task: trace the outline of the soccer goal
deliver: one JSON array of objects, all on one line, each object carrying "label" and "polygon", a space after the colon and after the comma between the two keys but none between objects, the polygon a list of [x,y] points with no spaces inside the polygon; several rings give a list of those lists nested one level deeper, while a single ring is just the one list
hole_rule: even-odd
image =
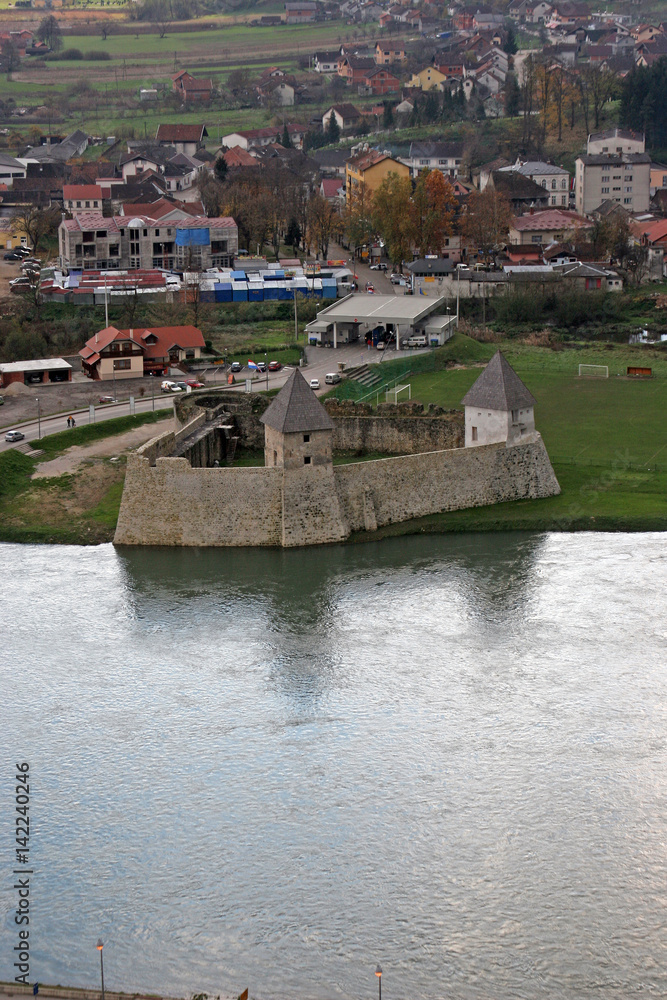
[{"label": "soccer goal", "polygon": [[385,395],[386,399],[386,402],[398,403],[400,394],[407,391],[408,395],[408,400],[411,400],[411,383],[406,385],[398,386],[398,385],[391,389],[386,391]]},{"label": "soccer goal", "polygon": [[592,377],[609,378],[609,371],[608,366],[601,365],[581,364],[579,366],[579,377]]}]

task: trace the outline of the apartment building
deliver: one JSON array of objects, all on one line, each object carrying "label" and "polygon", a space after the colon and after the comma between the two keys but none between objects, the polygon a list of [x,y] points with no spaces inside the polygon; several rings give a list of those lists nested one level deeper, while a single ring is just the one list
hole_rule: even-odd
[{"label": "apartment building", "polygon": [[648,153],[634,153],[582,155],[577,158],[575,166],[575,207],[578,214],[589,215],[605,201],[613,201],[621,205],[630,213],[648,212],[650,202],[650,180],[651,158]]},{"label": "apartment building", "polygon": [[123,216],[105,217],[99,212],[79,213],[74,219],[64,219],[59,228],[59,264],[71,270],[176,269],[198,271],[213,267],[231,267],[238,250],[238,229],[234,220],[228,217],[209,218],[184,214],[183,219],[163,221],[145,216]]}]

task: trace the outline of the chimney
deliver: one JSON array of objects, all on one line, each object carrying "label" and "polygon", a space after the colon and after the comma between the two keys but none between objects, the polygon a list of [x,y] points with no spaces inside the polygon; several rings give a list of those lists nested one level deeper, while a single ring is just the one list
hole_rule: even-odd
[{"label": "chimney", "polygon": [[130,328],[129,335],[131,340],[133,340],[133,328]]}]

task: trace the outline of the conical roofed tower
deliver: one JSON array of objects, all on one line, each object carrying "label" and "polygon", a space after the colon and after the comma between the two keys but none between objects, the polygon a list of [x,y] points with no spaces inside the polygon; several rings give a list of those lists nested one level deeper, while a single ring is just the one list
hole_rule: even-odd
[{"label": "conical roofed tower", "polygon": [[535,431],[534,412],[535,399],[501,352],[497,351],[479,377],[462,400],[465,410],[465,446],[470,447],[504,442],[509,445],[516,443]]},{"label": "conical roofed tower", "polygon": [[333,421],[308,385],[299,370],[295,370],[260,419],[265,427],[265,466],[293,469],[332,463],[332,453]]}]

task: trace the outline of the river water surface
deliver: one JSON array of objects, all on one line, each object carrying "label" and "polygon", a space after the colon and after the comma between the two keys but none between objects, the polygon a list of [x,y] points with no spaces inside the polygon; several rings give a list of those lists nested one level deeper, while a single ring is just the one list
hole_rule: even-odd
[{"label": "river water surface", "polygon": [[375,544],[290,551],[134,550],[0,545],[3,586],[0,729],[3,882],[0,979],[12,980],[15,894],[11,893],[13,762],[30,762],[32,843],[31,980],[95,986],[99,968],[95,941],[103,938],[106,987],[186,994],[199,991],[290,1000],[376,1000],[375,964],[382,964],[384,1000],[667,997],[667,538],[661,534],[495,535],[402,538]]}]

